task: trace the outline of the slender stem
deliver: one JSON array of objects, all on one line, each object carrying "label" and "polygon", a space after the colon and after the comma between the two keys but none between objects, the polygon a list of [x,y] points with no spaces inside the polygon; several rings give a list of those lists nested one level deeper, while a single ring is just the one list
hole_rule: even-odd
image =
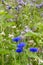
[{"label": "slender stem", "polygon": [[[2,54],[2,65],[4,65],[4,54]],[[4,45],[1,41],[2,44],[1,45],[3,50]],[[3,28],[1,24],[1,33],[3,29]],[[2,38],[3,40],[3,37]]]},{"label": "slender stem", "polygon": [[2,53],[2,65],[4,65],[4,55]]}]

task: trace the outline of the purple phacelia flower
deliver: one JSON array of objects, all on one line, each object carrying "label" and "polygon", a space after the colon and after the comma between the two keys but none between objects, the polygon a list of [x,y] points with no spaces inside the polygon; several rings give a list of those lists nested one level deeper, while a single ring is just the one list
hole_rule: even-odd
[{"label": "purple phacelia flower", "polygon": [[43,4],[40,4],[39,7],[41,8],[43,5]]},{"label": "purple phacelia flower", "polygon": [[26,46],[27,45],[23,42],[20,42],[17,46],[18,48],[22,48]]},{"label": "purple phacelia flower", "polygon": [[2,0],[2,4],[4,4],[4,0]]},{"label": "purple phacelia flower", "polygon": [[36,7],[39,8],[43,7],[43,3],[39,4],[36,4]]},{"label": "purple phacelia flower", "polygon": [[23,52],[23,49],[19,48],[15,50],[17,51],[15,52],[19,53]]},{"label": "purple phacelia flower", "polygon": [[12,8],[11,6],[7,5],[7,8],[8,10]]},{"label": "purple phacelia flower", "polygon": [[37,3],[36,6],[37,8],[41,8],[40,7]]},{"label": "purple phacelia flower", "polygon": [[17,10],[19,10],[18,6],[14,8]]},{"label": "purple phacelia flower", "polygon": [[11,40],[17,42],[21,40],[21,37],[19,36],[14,38]]},{"label": "purple phacelia flower", "polygon": [[1,1],[4,2],[4,0]]},{"label": "purple phacelia flower", "polygon": [[18,4],[24,4],[24,1],[22,0],[17,0]]},{"label": "purple phacelia flower", "polygon": [[30,52],[38,52],[38,48],[29,48]]},{"label": "purple phacelia flower", "polygon": [[17,0],[17,3],[20,5],[26,5],[27,3],[22,0]]},{"label": "purple phacelia flower", "polygon": [[23,6],[19,5],[15,7],[15,8],[18,12],[20,8],[21,10],[21,7]]}]

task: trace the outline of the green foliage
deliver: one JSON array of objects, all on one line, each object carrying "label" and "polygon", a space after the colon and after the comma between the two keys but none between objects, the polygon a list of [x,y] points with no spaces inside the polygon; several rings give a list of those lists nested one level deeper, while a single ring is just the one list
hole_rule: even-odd
[{"label": "green foliage", "polygon": [[[22,5],[21,9],[18,10],[20,11],[15,10],[15,7],[19,4],[15,3],[15,0],[13,3],[13,0],[12,1],[11,3],[10,0],[8,1],[9,0],[5,0],[10,6],[11,4],[12,9],[8,10],[5,4],[2,4],[0,1],[0,65],[26,65],[30,64],[34,65],[38,65],[39,64],[38,60],[39,62],[39,59],[43,59],[43,15],[42,18],[40,14],[43,12],[43,8],[38,9],[38,8],[35,7],[37,6],[32,6],[34,7],[30,6],[30,4],[25,5],[27,6]],[[26,30],[25,29],[25,26],[29,26],[27,27],[30,28],[28,32],[26,33],[25,31],[25,34],[21,35],[25,37],[25,38],[20,41],[26,42],[26,47],[25,47],[23,52],[18,54],[16,51],[17,45],[19,42],[17,43],[12,41],[12,38],[18,36],[20,36],[22,31]],[[35,47],[39,48],[39,51],[37,53],[33,53],[28,50],[28,48],[30,48],[31,47]],[[31,41],[32,40],[35,42],[31,43],[33,42],[29,43],[29,41]],[[40,65],[43,65],[43,63],[40,63]],[[36,3],[38,3],[37,1]]]}]

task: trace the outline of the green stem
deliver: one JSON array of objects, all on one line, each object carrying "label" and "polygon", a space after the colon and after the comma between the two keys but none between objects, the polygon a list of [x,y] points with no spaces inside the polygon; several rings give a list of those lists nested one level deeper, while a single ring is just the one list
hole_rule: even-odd
[{"label": "green stem", "polygon": [[[4,65],[4,54],[2,54],[2,65]],[[2,42],[1,46],[3,50],[4,45],[2,41],[1,44]],[[3,27],[1,25],[1,33],[3,31]],[[2,38],[3,40],[3,37]]]},{"label": "green stem", "polygon": [[2,53],[2,65],[4,65],[4,55]]}]

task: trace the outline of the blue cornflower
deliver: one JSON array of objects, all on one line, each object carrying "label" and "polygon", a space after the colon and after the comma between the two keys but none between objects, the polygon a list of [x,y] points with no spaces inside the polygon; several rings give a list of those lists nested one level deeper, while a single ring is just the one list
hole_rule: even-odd
[{"label": "blue cornflower", "polygon": [[26,46],[27,45],[23,42],[20,42],[17,46],[18,48],[22,48]]},{"label": "blue cornflower", "polygon": [[29,48],[30,52],[38,52],[38,48],[30,48],[30,50]]},{"label": "blue cornflower", "polygon": [[23,52],[23,49],[19,48],[15,50],[17,51],[16,52],[20,53]]},{"label": "blue cornflower", "polygon": [[21,40],[21,37],[19,36],[17,37],[12,39],[12,41],[13,41],[17,42]]}]

